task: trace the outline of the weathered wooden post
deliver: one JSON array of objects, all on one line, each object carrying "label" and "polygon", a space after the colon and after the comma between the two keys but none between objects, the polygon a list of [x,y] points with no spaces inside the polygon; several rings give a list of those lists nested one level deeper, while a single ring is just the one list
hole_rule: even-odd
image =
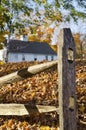
[{"label": "weathered wooden post", "polygon": [[61,30],[58,38],[58,70],[59,86],[59,110],[60,126],[60,130],[75,130],[77,129],[76,120],[76,94],[75,89],[76,91],[75,84],[75,47],[74,40],[71,33],[70,29],[66,28],[65,28]]}]

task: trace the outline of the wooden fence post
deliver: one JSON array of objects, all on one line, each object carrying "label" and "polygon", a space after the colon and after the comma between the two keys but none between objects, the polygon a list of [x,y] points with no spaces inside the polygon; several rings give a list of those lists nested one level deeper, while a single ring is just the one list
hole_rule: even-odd
[{"label": "wooden fence post", "polygon": [[71,33],[70,29],[66,28],[65,28],[61,30],[58,38],[58,71],[59,93],[59,112],[60,126],[60,130],[75,130],[77,129],[76,120],[76,96],[75,79],[75,47],[74,40]]}]

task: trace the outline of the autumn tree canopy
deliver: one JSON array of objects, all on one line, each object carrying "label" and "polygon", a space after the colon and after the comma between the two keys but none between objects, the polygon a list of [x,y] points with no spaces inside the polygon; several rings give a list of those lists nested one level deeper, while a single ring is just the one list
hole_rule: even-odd
[{"label": "autumn tree canopy", "polygon": [[[80,18],[84,19],[86,15],[84,11],[77,10],[74,5],[73,2],[75,1],[77,3],[78,7],[80,7],[84,9],[86,9],[86,4],[85,0],[59,0],[39,0],[18,0],[0,0],[0,43],[4,41],[5,39],[4,35],[6,34],[11,35],[17,29],[19,34],[25,33],[24,29],[26,28],[24,27],[30,27],[31,34],[34,34],[34,27],[32,26],[35,26],[35,28],[39,28],[38,27],[43,25],[46,29],[46,26],[50,26],[54,21],[57,26],[58,26],[58,22],[59,23],[67,21],[70,21],[71,17],[72,19],[73,17],[74,21],[77,21],[79,17]],[[65,12],[65,10],[69,11],[65,14],[65,13],[62,13],[62,9]]]},{"label": "autumn tree canopy", "polygon": [[[78,20],[78,19],[82,19],[84,21],[86,14],[85,12],[86,8],[86,2],[83,0],[82,1],[80,0],[76,1],[78,0],[51,0],[51,2],[48,0],[33,0],[35,1],[37,6],[36,7],[36,17],[34,18],[39,18],[35,20],[35,26],[34,28],[32,24],[32,31],[30,31],[31,33],[29,36],[29,40],[38,40],[38,39],[43,41],[43,40],[48,42],[49,43],[50,43],[52,39],[49,38],[53,35],[51,34],[56,31],[53,30],[53,32],[51,31],[49,35],[47,32],[48,32],[47,30],[47,26],[50,31],[51,29],[51,26],[54,22],[55,27],[54,30],[57,27],[58,29],[58,25],[59,25],[64,22],[64,23],[69,22],[72,18],[76,25]],[[46,35],[45,37],[47,38],[44,38],[44,34],[46,33]],[[84,9],[82,10],[78,9],[80,8]],[[77,8],[74,6],[77,5]],[[39,6],[40,4],[40,8]],[[44,29],[43,27],[44,25]],[[40,31],[37,31],[38,30]]]}]

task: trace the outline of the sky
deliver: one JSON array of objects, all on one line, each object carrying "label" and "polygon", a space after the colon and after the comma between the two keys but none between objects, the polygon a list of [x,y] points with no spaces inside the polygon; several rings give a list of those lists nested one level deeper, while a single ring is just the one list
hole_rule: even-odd
[{"label": "sky", "polygon": [[[72,18],[71,17],[70,23],[65,22],[67,23],[62,23],[62,26],[65,27],[70,27],[74,33],[78,33],[77,32],[84,34],[85,33],[86,35],[86,19],[84,20],[78,19],[77,24],[74,22]],[[86,6],[86,0],[69,0],[70,3],[71,1],[71,3],[75,8],[77,11],[86,12],[86,8],[84,8],[78,5],[77,1],[83,1]],[[60,10],[64,17],[65,16],[70,15],[70,11],[68,10],[66,10],[61,6],[59,10]],[[34,8],[34,10],[37,5],[38,4],[36,4],[31,0],[29,1],[31,2],[27,2],[28,6],[30,6]],[[43,13],[44,9],[42,5],[40,7],[39,5],[39,10],[41,14],[42,16],[44,12]],[[50,4],[54,5],[55,0],[47,0]],[[61,3],[65,1],[63,0],[58,1]],[[35,14],[35,11],[34,12]],[[61,28],[61,25],[60,26]]]},{"label": "sky", "polygon": [[[82,34],[86,34],[86,17],[84,20],[79,18],[77,22],[78,23],[74,22],[74,21],[71,17],[69,24],[68,22],[64,23],[64,22],[60,24],[60,29],[61,27],[61,26],[64,27],[70,27],[73,33],[78,33],[78,32]],[[72,4],[75,8],[77,11],[86,12],[86,8],[81,8],[83,7],[79,6],[77,2],[79,0],[72,0]],[[60,7],[60,10],[64,17],[65,16],[66,17],[68,15],[70,15],[70,11],[68,10],[66,10],[62,7]],[[86,1],[84,0],[81,1],[85,1],[84,4],[85,2],[85,6],[86,5]],[[51,1],[52,1],[53,0],[51,0]],[[61,24],[62,24],[62,25],[61,25]]]},{"label": "sky", "polygon": [[[62,22],[59,24],[59,28],[67,27],[72,29],[70,30],[74,33],[86,34],[86,19],[82,20],[83,19],[78,19],[77,23],[76,24],[72,18],[71,19],[69,23],[67,22]],[[32,19],[38,19],[38,18],[35,14],[35,7],[38,5],[32,1],[34,0],[29,0],[31,1],[25,0],[27,1],[29,1],[25,3],[30,7],[34,9],[34,13],[32,14],[31,15],[29,19],[31,20]],[[78,5],[77,1],[80,1],[78,0],[68,0],[71,1],[72,4],[76,9],[78,11],[86,12],[86,8],[83,8]],[[70,15],[70,11],[69,10],[65,10],[63,7],[59,7],[61,8],[59,9],[65,18],[67,15]],[[39,8],[38,6],[39,10],[39,11],[43,18],[43,13],[45,12],[43,6],[39,6],[38,4]],[[53,5],[54,4],[54,0],[46,0]],[[51,26],[54,27],[55,27],[55,21],[54,24],[53,22]],[[86,6],[86,0],[81,0],[84,1],[84,2]],[[60,0],[60,2],[64,1],[65,0]]]},{"label": "sky", "polygon": [[[79,32],[81,34],[86,34],[86,19],[82,20],[83,19],[78,19],[77,23],[78,22],[77,24],[73,22],[72,18],[70,22],[70,27],[74,33],[78,33]],[[77,0],[73,0],[72,3],[74,7],[75,7],[77,11],[86,12],[86,8],[83,8],[78,5]],[[85,0],[85,5],[86,5],[86,1]],[[84,0],[83,0],[83,1],[84,1]]]},{"label": "sky", "polygon": [[[57,26],[54,31],[54,35],[52,36],[52,40],[51,44],[59,43],[58,42],[58,37],[57,39],[60,30],[63,28],[70,28],[72,33],[75,34],[77,33],[84,34],[86,35],[86,17],[84,20],[80,18],[77,20],[77,24],[76,21],[75,23],[72,17],[70,20],[70,22],[61,22],[59,25],[59,29]],[[86,8],[83,8],[78,5],[77,0],[72,0],[72,3],[74,7],[75,7],[77,11],[86,12]],[[70,12],[69,11],[64,9],[65,8],[61,7],[60,10],[64,17],[65,16],[66,18],[66,15],[70,15]],[[85,0],[85,4],[86,6],[86,2]],[[55,24],[52,25],[55,26]]]}]

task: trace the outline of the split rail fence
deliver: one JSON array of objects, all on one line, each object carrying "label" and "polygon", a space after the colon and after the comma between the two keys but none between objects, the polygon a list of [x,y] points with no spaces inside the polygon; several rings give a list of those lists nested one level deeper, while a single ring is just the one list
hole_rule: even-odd
[{"label": "split rail fence", "polygon": [[59,98],[59,107],[55,106],[49,106],[37,105],[31,106],[28,104],[0,104],[0,115],[19,115],[17,116],[29,115],[30,113],[34,113],[39,112],[39,113],[56,111],[59,115],[60,130],[75,130],[77,129],[76,116],[76,95],[75,76],[75,45],[73,37],[70,30],[71,29],[65,28],[60,31],[58,39],[58,60],[45,63],[44,63],[23,69],[19,71],[9,74],[5,76],[0,77],[0,87],[5,84],[10,83],[21,80],[35,74],[45,70],[55,65],[56,64],[58,64],[58,74]]}]

